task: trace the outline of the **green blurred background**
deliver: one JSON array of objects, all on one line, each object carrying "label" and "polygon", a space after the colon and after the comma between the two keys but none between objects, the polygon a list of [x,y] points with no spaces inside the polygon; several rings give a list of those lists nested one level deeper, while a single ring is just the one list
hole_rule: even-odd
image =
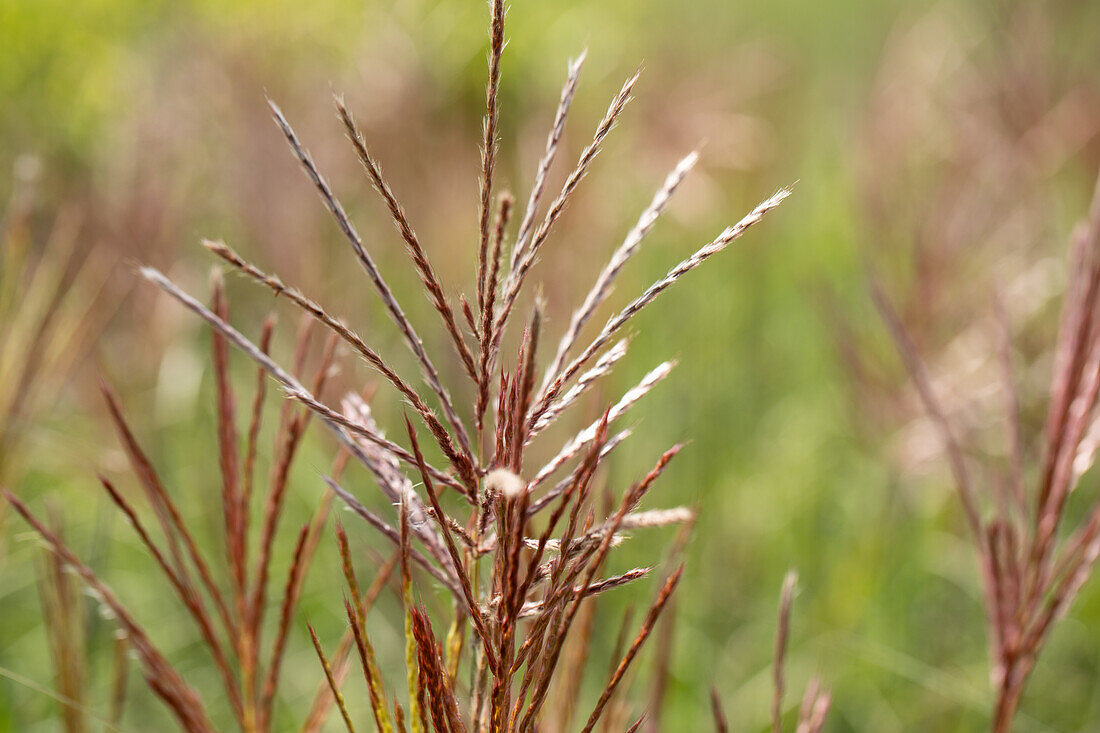
[{"label": "green blurred background", "polygon": [[[987,360],[991,293],[1004,292],[1016,329],[1025,429],[1039,431],[1068,232],[1084,210],[1100,158],[1100,5],[1094,2],[746,1],[515,0],[509,12],[503,83],[501,184],[525,198],[569,58],[589,48],[562,158],[574,160],[622,79],[643,64],[635,99],[570,207],[535,274],[548,295],[553,335],[665,175],[684,153],[703,143],[703,161],[616,287],[619,305],[780,186],[798,180],[794,196],[733,249],[690,276],[638,320],[631,352],[602,395],[613,400],[659,360],[676,357],[679,367],[633,414],[637,433],[613,461],[613,477],[629,481],[674,441],[689,443],[652,496],[653,506],[695,504],[701,513],[677,603],[672,678],[661,721],[665,730],[708,729],[710,686],[719,689],[735,731],[766,728],[776,598],[787,568],[800,571],[790,661],[792,696],[817,672],[833,690],[832,731],[983,730],[991,700],[978,576],[945,467],[865,294],[868,266],[880,274],[929,361],[951,409],[987,460],[998,461],[998,390]],[[333,114],[329,88],[343,92],[447,283],[470,293],[486,46],[486,5],[478,0],[259,2],[252,0],[0,0],[0,172],[0,201],[32,188],[32,239],[41,247],[61,214],[72,217],[75,248],[110,263],[95,331],[19,425],[19,450],[4,461],[5,481],[38,508],[52,501],[62,509],[68,538],[147,623],[189,680],[212,697],[218,686],[181,611],[95,483],[96,470],[131,484],[98,398],[97,373],[117,385],[136,427],[187,514],[217,535],[218,513],[209,341],[198,322],[136,281],[131,263],[153,263],[199,293],[213,264],[198,238],[219,237],[264,266],[304,285],[407,370],[406,352],[269,118],[264,93],[280,104],[340,194],[426,338],[446,349],[390,223],[365,184]],[[34,577],[38,546],[15,517],[6,518],[0,554],[0,731],[60,731]],[[1088,586],[1040,659],[1019,718],[1019,731],[1094,731],[1100,718],[1100,589]],[[307,583],[302,612],[330,639],[339,633],[337,561],[326,539]],[[295,730],[319,676],[308,640],[294,634],[278,716],[281,729]],[[286,528],[312,511],[333,447],[318,431],[295,469]],[[588,694],[598,691],[623,607],[648,602],[652,584],[611,594],[601,608]],[[88,606],[93,709],[106,699],[111,627]],[[134,674],[123,731],[159,730],[171,723]],[[230,279],[235,323],[254,334],[272,300],[243,281]],[[370,620],[381,656],[400,657],[400,608],[386,601]],[[617,567],[655,561],[657,544],[637,540],[623,548]],[[345,354],[340,388],[359,388],[371,377]],[[393,433],[401,408],[383,389],[375,407]],[[294,315],[283,309],[276,352],[289,354]],[[653,650],[641,662],[632,700],[645,700]],[[347,483],[371,497],[368,477],[351,470]],[[253,371],[238,359],[242,392]],[[458,386],[462,375],[452,364],[443,375]],[[379,544],[358,526],[356,543]]]}]

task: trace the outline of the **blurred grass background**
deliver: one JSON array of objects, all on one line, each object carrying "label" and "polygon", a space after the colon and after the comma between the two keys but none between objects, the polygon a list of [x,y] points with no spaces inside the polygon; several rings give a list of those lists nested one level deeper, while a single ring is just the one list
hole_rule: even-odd
[{"label": "blurred grass background", "polygon": [[[613,398],[661,359],[679,357],[678,369],[634,414],[641,427],[615,460],[615,478],[626,482],[673,441],[691,441],[653,497],[656,504],[694,503],[702,511],[678,601],[672,682],[662,719],[667,731],[709,728],[708,689],[717,686],[736,730],[765,729],[776,597],[787,567],[801,571],[791,655],[792,690],[818,671],[835,692],[830,731],[980,731],[990,702],[980,590],[949,480],[864,293],[867,262],[883,275],[925,353],[936,360],[961,415],[973,417],[990,385],[972,379],[963,335],[986,318],[992,289],[1012,285],[1027,420],[1038,428],[1066,236],[1084,208],[1100,157],[1100,6],[1092,2],[777,1],[773,2],[514,2],[507,21],[499,182],[524,198],[569,58],[590,49],[562,157],[575,158],[623,77],[645,65],[635,101],[566,215],[536,272],[551,301],[551,328],[560,327],[593,278],[598,253],[610,253],[678,157],[703,141],[703,163],[620,281],[619,304],[779,186],[799,179],[794,196],[750,237],[668,294],[662,307],[643,315],[628,359],[603,396]],[[109,319],[94,343],[19,428],[18,452],[1,479],[37,504],[51,500],[63,509],[69,538],[148,623],[196,687],[216,689],[182,613],[94,482],[97,469],[124,483],[124,461],[105,426],[94,379],[101,372],[122,392],[130,416],[185,511],[218,530],[208,340],[199,323],[136,282],[126,262],[152,263],[202,293],[211,263],[197,238],[215,236],[318,295],[405,368],[405,352],[269,118],[263,93],[278,101],[341,195],[398,293],[415,293],[416,280],[389,222],[371,196],[333,117],[328,86],[344,93],[447,283],[470,291],[486,40],[484,3],[473,0],[348,1],[158,0],[0,0],[0,169],[34,177],[30,239],[42,245],[61,211],[75,211],[77,249],[111,256]],[[59,726],[31,561],[38,550],[18,521],[5,522],[0,570],[0,731],[52,731]],[[1100,717],[1100,589],[1087,588],[1040,661],[1020,716],[1020,731],[1090,730]],[[302,613],[332,639],[340,628],[333,547],[325,541],[306,587]],[[280,725],[295,730],[319,675],[312,651],[299,633],[289,653]],[[333,447],[317,433],[296,469],[286,527],[309,515]],[[105,701],[111,629],[89,606],[93,709]],[[134,676],[123,731],[161,730],[168,719]],[[241,281],[230,280],[235,322],[254,334],[271,299]],[[383,659],[400,658],[398,608],[382,604],[371,624]],[[620,610],[647,590],[610,595],[601,612],[597,659],[608,657]],[[653,562],[653,546],[626,546],[617,564]],[[383,391],[376,403],[384,424],[395,425],[401,408]],[[359,387],[369,375],[346,357],[341,387]],[[402,298],[418,323],[432,323],[419,294]],[[295,320],[283,310],[278,352],[287,355]],[[0,201],[18,194],[15,173],[0,179]],[[652,659],[647,654],[635,688],[642,700]],[[353,475],[348,483],[371,496],[366,476]],[[603,662],[594,662],[589,684],[598,691]],[[242,390],[253,372],[239,361]],[[378,543],[358,526],[357,542]]]}]

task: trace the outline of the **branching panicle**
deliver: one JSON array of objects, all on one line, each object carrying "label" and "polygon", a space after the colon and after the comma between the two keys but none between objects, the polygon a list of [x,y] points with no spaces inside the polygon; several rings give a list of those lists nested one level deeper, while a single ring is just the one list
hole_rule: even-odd
[{"label": "branching panicle", "polygon": [[[647,509],[642,506],[680,447],[669,448],[634,485],[607,484],[603,511],[599,497],[609,454],[632,432],[610,427],[670,374],[675,362],[661,362],[616,401],[601,405],[602,416],[559,445],[546,444],[556,424],[626,357],[630,336],[619,334],[632,318],[679,278],[728,246],[787,197],[785,188],[680,263],[607,321],[593,341],[570,361],[584,327],[607,301],[614,283],[699,157],[691,152],[673,169],[599,274],[558,338],[556,351],[545,354],[550,314],[537,288],[527,323],[512,326],[533,267],[629,103],[639,74],[627,78],[551,202],[542,207],[551,168],[559,152],[585,54],[572,62],[517,231],[509,232],[516,201],[496,184],[506,3],[489,0],[489,59],[479,177],[475,302],[448,291],[342,98],[336,100],[337,113],[359,163],[388,210],[450,345],[438,355],[421,339],[341,203],[279,108],[270,102],[275,122],[400,333],[428,389],[405,375],[334,312],[216,240],[202,244],[229,267],[301,311],[303,326],[289,363],[273,355],[274,318],[265,321],[256,344],[231,324],[225,283],[215,274],[213,302],[208,307],[154,268],[141,268],[142,276],[210,327],[224,536],[224,567],[212,570],[183,514],[134,438],[113,395],[106,391],[109,412],[149,509],[134,506],[109,480],[102,483],[190,616],[217,670],[237,727],[245,733],[268,733],[276,727],[280,670],[291,646],[306,574],[337,500],[394,546],[366,591],[361,590],[349,533],[337,522],[335,534],[347,591],[343,611],[348,627],[331,658],[312,625],[307,627],[324,676],[301,731],[319,732],[334,705],[349,732],[357,725],[340,688],[358,657],[373,721],[357,723],[383,731],[525,733],[547,728],[546,710],[576,708],[581,675],[600,597],[655,580],[656,595],[635,637],[626,636],[584,732],[600,723],[621,729],[637,715],[609,704],[631,686],[633,664],[671,600],[683,572],[679,559],[696,512],[689,508]],[[187,731],[214,731],[201,702],[122,605],[87,567],[15,497],[7,495],[14,507],[115,613],[151,685]],[[323,394],[341,357],[340,343],[369,365],[416,414],[390,437],[376,421],[363,389],[336,401]],[[368,611],[398,566],[405,621],[405,690],[388,692],[368,631]],[[631,532],[674,526],[681,530],[665,561],[623,571],[607,559]],[[292,469],[313,420],[320,422],[340,447],[331,472],[301,488]],[[231,359],[234,349],[253,362],[257,374],[245,432],[240,433]],[[266,399],[281,398],[267,487],[255,485]],[[443,645],[413,582],[443,587],[453,613]],[[307,491],[316,490],[317,509],[292,538],[282,529],[291,491]],[[346,489],[359,484],[341,477],[346,464],[359,467],[378,485],[382,505]],[[656,717],[668,676],[669,634],[658,633],[661,671],[652,698]],[[288,562],[276,618],[270,614],[271,573]],[[310,343],[314,323],[330,332],[318,357]],[[1081,562],[1091,563],[1099,519],[1094,533],[1082,538]],[[453,399],[435,359],[447,374],[466,374]],[[1058,579],[1072,584],[1081,563],[1069,563]],[[414,420],[432,437],[423,450]],[[568,686],[550,684],[562,673],[574,678]],[[214,577],[229,578],[224,592]]]},{"label": "branching panicle", "polygon": [[1008,487],[999,469],[989,470],[992,489],[986,497],[979,492],[973,461],[957,434],[912,339],[881,286],[872,277],[870,293],[945,450],[960,502],[974,542],[982,581],[989,633],[993,683],[996,693],[992,731],[1006,733],[1010,730],[1030,674],[1055,622],[1065,613],[1090,575],[1100,554],[1100,501],[1092,500],[1084,519],[1059,542],[1059,530],[1067,521],[1066,500],[1095,458],[1095,445],[1086,438],[1096,424],[1095,412],[1100,398],[1100,321],[1095,317],[1100,306],[1100,184],[1098,180],[1086,220],[1075,231],[1070,251],[1071,275],[1063,305],[1045,426],[1045,453],[1038,468],[1038,481],[1030,498],[1025,488],[1020,414],[1011,361],[1010,326],[998,303],[994,306],[998,324],[997,353],[1006,395],[1007,439],[1010,467]]}]

